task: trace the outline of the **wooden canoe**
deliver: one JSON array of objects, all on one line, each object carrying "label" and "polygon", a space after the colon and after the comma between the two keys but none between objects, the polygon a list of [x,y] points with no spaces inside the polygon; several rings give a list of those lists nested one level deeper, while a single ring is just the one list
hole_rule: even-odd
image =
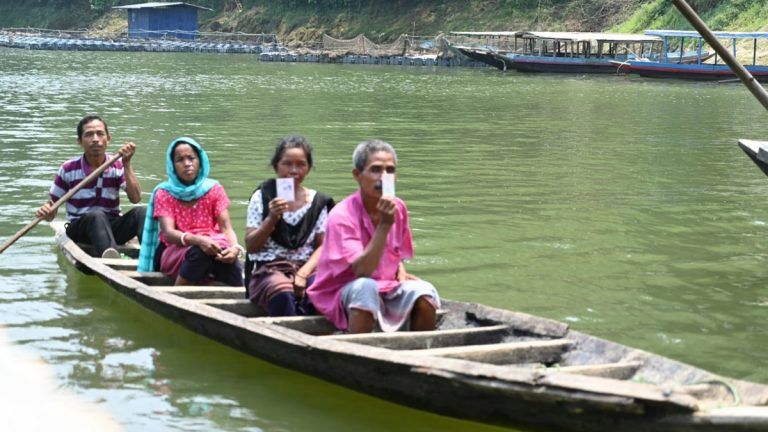
[{"label": "wooden canoe", "polygon": [[[476,304],[445,300],[439,315],[439,327],[436,331],[364,334],[360,335],[338,334],[324,317],[297,317],[271,318],[245,299],[242,287],[175,287],[160,273],[137,273],[135,259],[94,259],[65,235],[62,222],[53,222],[57,243],[66,258],[79,268],[92,272],[118,291],[159,314],[202,335],[281,366],[303,372],[349,388],[401,404],[449,416],[500,425],[566,431],[768,431],[768,386],[727,378],[650,353],[577,332],[562,322]],[[137,249],[128,247],[121,251],[135,258]]]}]

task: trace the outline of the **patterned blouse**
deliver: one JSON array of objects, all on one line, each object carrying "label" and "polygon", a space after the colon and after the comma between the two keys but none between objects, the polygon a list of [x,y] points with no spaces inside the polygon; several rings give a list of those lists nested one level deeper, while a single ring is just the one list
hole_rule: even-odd
[{"label": "patterned blouse", "polygon": [[[323,208],[313,229],[305,244],[297,249],[292,250],[278,244],[270,237],[262,248],[255,253],[249,253],[249,257],[251,261],[258,261],[267,262],[281,259],[304,262],[308,260],[311,255],[314,251],[314,241],[317,235],[325,233],[326,223],[328,215],[328,208]],[[261,189],[258,189],[251,197],[248,208],[246,224],[247,228],[258,228],[262,222],[263,205],[262,198]],[[283,213],[283,219],[288,225],[296,226],[308,211],[317,191],[308,188],[308,202],[303,206],[294,212],[287,212]]]},{"label": "patterned blouse", "polygon": [[[211,237],[222,232],[218,223],[218,216],[229,207],[230,201],[223,187],[218,183],[190,207],[183,205],[181,201],[175,198],[166,190],[160,189],[156,192],[153,217],[170,217],[174,219],[176,229],[193,234]],[[169,244],[161,232],[159,237],[164,243]]]}]

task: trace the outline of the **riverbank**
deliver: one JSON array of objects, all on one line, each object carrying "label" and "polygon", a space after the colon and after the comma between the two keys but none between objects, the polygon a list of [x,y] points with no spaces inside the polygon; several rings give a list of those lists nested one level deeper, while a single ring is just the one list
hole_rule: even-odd
[{"label": "riverbank", "polygon": [[[670,2],[662,0],[556,0],[531,2],[520,0],[444,0],[439,2],[424,0],[315,0],[311,2],[271,2],[264,0],[219,1],[199,0],[192,3],[214,9],[200,14],[201,31],[217,32],[274,33],[283,42],[294,47],[311,45],[321,40],[323,33],[340,38],[351,38],[363,33],[377,43],[392,41],[402,35],[432,35],[454,31],[499,31],[522,30],[557,31],[603,31],[637,33],[649,28],[691,29]],[[0,0],[0,28],[17,27],[51,28],[71,30],[86,29],[93,31],[120,31],[128,27],[125,13],[110,9],[114,5],[132,3],[120,0],[75,0],[64,2],[57,0],[39,0],[35,2],[16,2]],[[744,31],[757,31],[768,25],[768,11],[757,2],[715,0],[711,1],[690,1],[706,21],[719,30]]]}]

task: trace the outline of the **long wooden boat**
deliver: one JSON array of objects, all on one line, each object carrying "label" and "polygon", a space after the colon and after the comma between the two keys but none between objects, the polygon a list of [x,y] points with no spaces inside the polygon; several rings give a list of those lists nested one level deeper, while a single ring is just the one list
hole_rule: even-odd
[{"label": "long wooden boat", "polygon": [[450,39],[444,38],[449,49],[454,52],[469,59],[487,64],[500,69],[505,69],[504,63],[503,59],[497,59],[498,54],[512,53],[516,51],[519,37],[523,32],[517,31],[477,32],[467,31],[469,32],[449,32]]},{"label": "long wooden boat", "polygon": [[[575,331],[565,323],[477,304],[445,300],[439,315],[439,325],[436,331],[339,335],[324,317],[267,317],[245,298],[242,287],[174,287],[162,273],[136,273],[136,259],[94,259],[66,236],[62,222],[53,222],[57,244],[69,262],[98,276],[118,291],[159,314],[202,335],[268,361],[387,400],[449,416],[502,425],[564,431],[768,431],[768,386],[722,377],[682,363]],[[121,252],[135,257],[136,249],[124,248]]]},{"label": "long wooden boat", "polygon": [[[665,78],[691,80],[712,81],[737,80],[737,77],[726,64],[697,64],[691,63],[687,64],[667,63],[639,60],[628,60],[619,66],[622,72],[634,74],[650,78]],[[744,66],[760,82],[768,82],[768,66]]]},{"label": "long wooden boat", "polygon": [[[651,36],[657,36],[662,38],[665,50],[674,40],[682,47],[686,39],[693,40],[696,45],[696,57],[685,62],[681,62],[679,58],[674,55],[669,55],[662,58],[638,58],[628,59],[620,66],[620,70],[625,73],[637,74],[641,76],[655,78],[670,78],[692,80],[727,80],[736,79],[736,76],[726,64],[721,62],[718,57],[703,50],[704,43],[701,35],[695,31],[665,30],[647,30],[645,34]],[[757,63],[758,55],[757,51],[758,41],[768,39],[768,32],[725,32],[719,31],[714,33],[717,39],[730,40],[732,53],[736,56],[739,42],[743,45],[751,45],[751,64],[746,64],[745,68],[760,82],[768,82],[768,65]]]},{"label": "long wooden boat", "polygon": [[587,73],[616,73],[617,67],[613,62],[622,61],[642,55],[650,55],[661,50],[661,39],[655,36],[626,34],[579,32],[520,32],[517,36],[521,41],[514,44],[521,47],[517,52],[498,53],[495,60],[497,64],[501,61],[504,70],[513,69],[522,72]]}]

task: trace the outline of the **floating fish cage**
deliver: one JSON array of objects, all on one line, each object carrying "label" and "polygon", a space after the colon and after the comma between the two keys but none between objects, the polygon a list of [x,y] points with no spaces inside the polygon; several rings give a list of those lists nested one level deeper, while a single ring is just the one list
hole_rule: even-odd
[{"label": "floating fish cage", "polygon": [[245,54],[258,54],[266,50],[271,49],[271,45],[193,41],[168,40],[156,39],[137,40],[133,39],[116,41],[85,38],[63,38],[38,36],[0,34],[0,46],[24,49],[47,50],[107,51],[136,51],[159,52],[187,52],[210,53]]}]

